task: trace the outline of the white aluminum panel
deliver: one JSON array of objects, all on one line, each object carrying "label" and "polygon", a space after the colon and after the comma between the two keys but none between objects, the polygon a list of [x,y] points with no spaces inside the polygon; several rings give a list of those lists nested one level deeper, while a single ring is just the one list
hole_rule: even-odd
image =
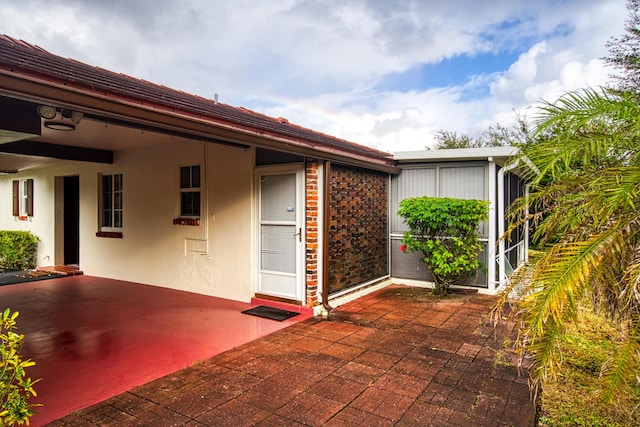
[{"label": "white aluminum panel", "polygon": [[476,166],[472,167],[444,167],[440,168],[439,190],[439,197],[449,197],[463,199],[468,199],[487,200],[487,194],[485,189],[486,173],[486,168],[483,166]]},{"label": "white aluminum panel", "polygon": [[261,232],[260,267],[263,271],[267,270],[269,271],[296,274],[296,240],[297,238],[295,225],[261,225]]},{"label": "white aluminum panel", "polygon": [[407,169],[403,170],[401,174],[392,178],[391,213],[391,233],[401,233],[408,230],[408,228],[401,218],[397,214],[400,202],[406,198],[427,196],[436,197],[437,181],[437,170],[434,166],[433,168]]},{"label": "white aluminum panel", "polygon": [[278,297],[290,299],[298,299],[299,297],[295,291],[297,285],[296,282],[296,278],[295,274],[291,275],[286,275],[279,273],[261,272],[260,292],[262,293]]}]

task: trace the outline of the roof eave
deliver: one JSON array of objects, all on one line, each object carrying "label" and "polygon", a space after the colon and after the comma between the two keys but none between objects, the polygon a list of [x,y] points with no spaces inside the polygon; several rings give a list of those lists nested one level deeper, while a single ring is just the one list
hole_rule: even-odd
[{"label": "roof eave", "polygon": [[340,162],[390,173],[400,173],[391,156],[387,158],[366,156],[346,150],[341,150],[305,140],[291,138],[271,132],[240,125],[226,121],[204,116],[199,116],[164,107],[156,106],[92,91],[27,74],[0,68],[0,91],[12,96],[33,101],[58,103],[75,108],[93,112],[128,118],[184,131],[194,132],[240,144],[249,144],[269,148],[287,149],[296,153]]},{"label": "roof eave", "polygon": [[518,147],[507,146],[505,147],[464,148],[456,149],[424,150],[418,151],[395,152],[394,157],[397,164],[416,163],[451,162],[458,161],[493,161],[497,163],[502,164],[518,154]]}]

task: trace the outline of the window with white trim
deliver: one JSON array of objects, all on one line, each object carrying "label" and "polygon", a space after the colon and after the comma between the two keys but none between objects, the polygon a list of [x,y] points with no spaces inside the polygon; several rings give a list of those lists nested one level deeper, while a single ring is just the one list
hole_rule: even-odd
[{"label": "window with white trim", "polygon": [[180,167],[180,217],[195,218],[200,217],[201,197],[201,169],[199,165],[192,166],[184,166]]},{"label": "window with white trim", "polygon": [[33,217],[33,179],[25,179],[21,180],[13,180],[13,216],[22,217]]},{"label": "window with white trim", "polygon": [[103,174],[101,177],[101,197],[100,220],[101,225],[100,230],[104,232],[113,231],[117,232],[122,231],[123,223],[123,174]]}]

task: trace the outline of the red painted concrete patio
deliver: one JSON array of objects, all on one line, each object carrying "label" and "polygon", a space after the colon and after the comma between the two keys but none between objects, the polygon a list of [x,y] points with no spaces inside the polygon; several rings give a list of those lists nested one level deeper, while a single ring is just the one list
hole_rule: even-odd
[{"label": "red painted concrete patio", "polygon": [[[335,309],[327,318],[311,318],[230,350],[52,422],[49,426],[242,426],[246,425],[329,426],[534,426],[536,413],[528,391],[526,369],[521,375],[510,352],[503,348],[505,338],[513,334],[513,323],[501,322],[495,329],[486,317],[496,299],[476,294],[434,298],[424,289],[393,285]],[[190,310],[206,310],[197,305],[177,312],[172,319],[177,324],[171,330],[181,329],[179,317],[191,318]],[[156,329],[162,330],[167,323],[159,316],[146,322],[151,323],[139,338]],[[100,381],[91,378],[73,390],[80,395],[87,387],[98,386]],[[121,321],[135,315],[145,316],[139,308],[122,314]],[[140,358],[154,364],[160,359],[157,355],[141,354]],[[183,343],[178,340],[173,347],[180,347]],[[121,363],[128,363],[122,353]],[[102,369],[116,369],[102,364]]]},{"label": "red painted concrete patio", "polygon": [[20,312],[18,319],[18,331],[26,336],[23,346],[23,355],[36,361],[37,365],[27,370],[30,377],[43,379],[36,386],[38,396],[30,401],[44,405],[31,420],[31,425],[36,427],[65,416],[75,410],[92,405],[238,346],[266,335],[310,317],[308,312],[280,322],[240,313],[254,305],[162,288],[87,276],[77,276],[0,286],[0,308],[9,307]]}]

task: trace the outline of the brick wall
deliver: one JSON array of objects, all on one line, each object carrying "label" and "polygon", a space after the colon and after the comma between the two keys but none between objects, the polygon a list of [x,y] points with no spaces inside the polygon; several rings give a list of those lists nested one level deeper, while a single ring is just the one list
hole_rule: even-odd
[{"label": "brick wall", "polygon": [[314,159],[307,159],[305,179],[306,195],[305,205],[306,241],[305,254],[306,260],[305,264],[306,268],[306,306],[313,306],[318,305],[318,300],[317,296],[319,283],[318,270],[318,257],[319,243],[318,234],[320,230],[318,228],[318,209],[319,205],[318,194],[318,161]]},{"label": "brick wall", "polygon": [[330,193],[329,242],[329,280],[330,294],[388,275],[388,175],[384,173],[333,164],[330,179]]}]

